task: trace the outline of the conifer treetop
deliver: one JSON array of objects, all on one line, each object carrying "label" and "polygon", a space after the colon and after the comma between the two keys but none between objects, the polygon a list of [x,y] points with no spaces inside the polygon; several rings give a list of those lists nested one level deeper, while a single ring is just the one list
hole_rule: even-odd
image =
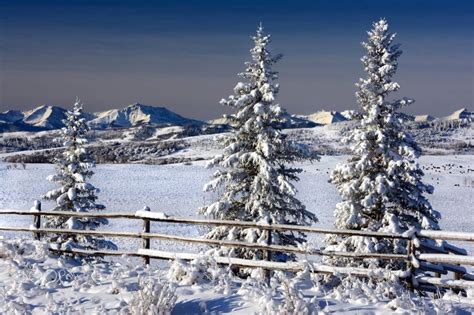
[{"label": "conifer treetop", "polygon": [[[401,233],[412,228],[438,229],[439,212],[435,211],[424,194],[433,192],[433,187],[422,182],[423,172],[415,159],[422,153],[415,140],[405,128],[397,111],[402,107],[413,103],[413,100],[406,98],[390,100],[388,95],[400,89],[399,84],[392,79],[398,68],[398,59],[402,53],[399,44],[394,43],[395,35],[389,31],[388,23],[384,18],[373,24],[373,29],[368,32],[368,41],[361,43],[367,54],[361,59],[366,74],[366,78],[361,78],[357,84],[356,98],[362,109],[362,119],[357,128],[350,132],[345,141],[351,144],[352,155],[349,160],[337,166],[331,174],[331,181],[337,188],[342,199],[335,209],[335,227],[343,229],[358,229],[385,232]],[[328,237],[329,244],[339,244],[337,250],[389,252],[403,253],[406,249],[403,242],[391,242],[387,240],[375,240],[352,238]]]},{"label": "conifer treetop", "polygon": [[[88,126],[85,119],[82,115],[82,105],[78,97],[72,109],[68,111],[63,122],[65,126],[62,130],[61,140],[64,146],[64,150],[54,161],[57,170],[56,174],[48,176],[48,180],[60,186],[45,194],[44,199],[56,201],[53,211],[64,211],[87,212],[105,209],[104,205],[97,203],[99,189],[88,181],[94,174],[92,170],[96,162],[86,149]],[[72,247],[85,249],[116,248],[114,244],[102,238],[83,235],[70,235],[52,234],[48,236],[51,243],[68,248]],[[107,220],[103,218],[82,218],[53,216],[55,217],[46,217],[45,226],[52,228],[81,229],[93,230],[102,224],[107,224]]]},{"label": "conifer treetop", "polygon": [[[296,189],[292,182],[298,180],[297,174],[302,171],[287,164],[307,158],[316,158],[306,147],[288,139],[281,129],[286,111],[275,102],[279,87],[276,81],[278,73],[271,68],[281,57],[281,55],[272,55],[268,48],[271,36],[264,33],[261,25],[253,38],[254,46],[250,51],[252,60],[245,63],[245,71],[239,74],[243,82],[238,82],[229,97],[220,101],[222,105],[229,106],[235,109],[235,113],[228,116],[234,131],[225,137],[223,153],[212,159],[206,166],[218,168],[213,175],[213,180],[204,187],[205,191],[221,192],[216,201],[200,209],[201,214],[223,219],[234,219],[257,222],[308,225],[318,220],[314,214],[306,210],[305,206],[296,198]],[[241,240],[259,243],[266,233],[255,229],[231,229],[224,227],[216,227],[207,236],[211,238]],[[275,232],[273,238],[275,244],[288,244],[295,245],[304,241],[304,234]],[[251,250],[238,249],[234,253],[237,257],[261,258],[261,253]]]}]

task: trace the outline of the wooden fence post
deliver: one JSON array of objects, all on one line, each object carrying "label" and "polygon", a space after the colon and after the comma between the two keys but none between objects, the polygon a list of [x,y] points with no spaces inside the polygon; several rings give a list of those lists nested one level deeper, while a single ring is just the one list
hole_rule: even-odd
[{"label": "wooden fence post", "polygon": [[[143,220],[143,228],[142,232],[145,233],[150,233],[150,220],[145,218]],[[143,238],[142,241],[142,248],[146,249],[150,249],[150,239],[148,238]],[[143,257],[143,258],[145,265],[149,265],[150,263],[150,257],[147,256]],[[143,210],[144,211],[151,211],[149,207],[147,206],[145,206]]]},{"label": "wooden fence post", "polygon": [[413,240],[411,239],[409,239],[407,243],[407,255],[409,260],[408,261],[407,266],[410,270],[410,276],[407,282],[407,286],[409,290],[413,291],[414,289],[414,285],[413,281],[414,277],[414,270],[412,262],[411,261],[413,255],[414,257],[414,247]]},{"label": "wooden fence post", "polygon": [[[35,214],[33,218],[33,225],[35,228],[36,229],[40,229],[41,227],[41,215],[39,214]],[[41,212],[41,203],[39,200],[35,200],[34,202],[34,206],[32,210],[35,212]],[[40,240],[41,236],[42,235],[38,232],[33,232],[34,239],[36,240]]]},{"label": "wooden fence post", "polygon": [[[266,231],[267,235],[266,236],[266,245],[268,246],[272,245],[272,231],[274,231],[270,229]],[[264,259],[267,261],[271,261],[272,251],[268,250],[267,250],[265,251],[264,252]],[[267,269],[265,272],[265,275],[268,280],[268,283],[270,283],[270,276],[271,270]],[[270,220],[270,225],[272,222],[270,218]]]},{"label": "wooden fence post", "polygon": [[[267,230],[267,236],[266,245],[271,246],[272,244],[272,230]],[[271,259],[272,251],[268,250],[266,252],[266,259],[267,261],[271,261]]]},{"label": "wooden fence post", "polygon": [[[461,280],[463,276],[463,274],[459,272],[454,272],[454,280]],[[461,264],[456,264],[457,266],[461,266]]]}]

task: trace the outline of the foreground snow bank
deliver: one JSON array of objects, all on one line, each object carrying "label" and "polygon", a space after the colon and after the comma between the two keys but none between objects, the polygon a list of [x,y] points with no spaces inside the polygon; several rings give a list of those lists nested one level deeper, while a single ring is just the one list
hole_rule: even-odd
[{"label": "foreground snow bank", "polygon": [[0,241],[0,314],[102,314],[106,313],[121,314],[163,314],[170,313],[176,301],[175,285],[163,280],[160,271],[129,264],[112,264],[104,262],[98,262],[81,265],[77,261],[54,257],[49,254],[45,243],[36,241],[18,240]]},{"label": "foreground snow bank", "polygon": [[214,258],[203,255],[191,262],[173,261],[167,270],[154,269],[130,263],[125,257],[118,264],[105,261],[83,264],[50,255],[44,242],[24,240],[0,240],[0,314],[198,314],[221,313],[244,314],[283,314],[287,313],[312,314],[323,312],[365,313],[408,312],[442,312],[472,311],[469,300],[450,293],[442,299],[433,300],[416,295],[404,289],[402,285],[393,280],[364,281],[350,277],[326,277],[306,271],[295,275],[282,272],[275,272],[269,282],[262,270],[257,269],[245,280],[235,277],[230,268],[220,268]]}]

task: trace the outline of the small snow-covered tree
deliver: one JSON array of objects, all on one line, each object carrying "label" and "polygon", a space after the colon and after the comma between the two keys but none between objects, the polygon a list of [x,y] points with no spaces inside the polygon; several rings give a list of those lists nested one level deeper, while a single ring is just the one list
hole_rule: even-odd
[{"label": "small snow-covered tree", "polygon": [[[220,195],[215,202],[200,209],[200,213],[214,218],[278,224],[310,225],[318,220],[314,214],[306,210],[305,206],[295,197],[296,190],[292,182],[298,180],[298,174],[302,170],[287,165],[298,160],[317,157],[305,147],[289,140],[281,130],[286,111],[274,102],[278,91],[278,84],[274,82],[277,78],[277,74],[271,67],[280,59],[281,55],[272,56],[267,46],[270,42],[270,35],[265,35],[260,25],[253,39],[255,46],[251,50],[252,61],[246,63],[246,70],[239,75],[246,81],[237,83],[231,96],[226,100],[221,100],[221,104],[236,109],[236,113],[226,117],[233,127],[233,132],[225,138],[223,154],[217,156],[208,163],[207,167],[217,167],[218,169],[213,175],[213,180],[205,186],[204,191],[218,191]],[[297,245],[305,241],[305,235],[301,233],[281,231],[269,233],[260,229],[244,228],[216,227],[206,235],[210,238],[245,241],[254,243],[265,242],[270,236],[273,244],[288,245]],[[228,249],[220,248],[219,254],[251,259],[264,259],[262,251],[239,248]],[[273,255],[273,260],[286,260],[290,255],[281,254]]]},{"label": "small snow-covered tree", "polygon": [[[72,110],[67,112],[67,118],[62,122],[66,125],[62,130],[62,141],[65,149],[60,156],[55,159],[57,173],[46,178],[51,182],[58,184],[59,188],[49,191],[43,198],[47,200],[53,200],[57,204],[51,211],[62,211],[85,212],[105,209],[104,205],[96,203],[99,190],[88,181],[94,173],[91,169],[95,164],[93,157],[89,154],[84,146],[87,142],[86,135],[89,129],[82,115],[82,106],[78,98]],[[70,248],[92,249],[107,248],[117,248],[114,244],[101,238],[83,235],[59,234],[48,235],[49,241],[63,247]],[[88,230],[95,230],[99,225],[109,223],[103,218],[86,218],[50,216],[46,218],[45,227]]]},{"label": "small snow-covered tree", "polygon": [[[385,18],[373,24],[373,29],[368,32],[368,41],[362,44],[367,53],[361,60],[368,77],[359,81],[356,94],[357,100],[362,109],[363,117],[359,126],[346,140],[351,143],[352,156],[348,161],[337,166],[331,176],[331,181],[337,188],[343,200],[337,204],[334,215],[336,228],[400,233],[413,228],[438,229],[439,212],[433,210],[424,193],[432,193],[433,187],[422,182],[423,173],[416,161],[421,152],[411,135],[407,133],[396,111],[414,101],[406,98],[392,101],[386,99],[390,93],[399,90],[400,85],[391,80],[397,69],[398,59],[402,52],[397,44],[392,44],[396,34],[390,33]],[[340,237],[330,236],[327,240],[328,244],[340,250],[347,251],[402,253],[406,252],[405,242],[381,239],[354,237]]]}]

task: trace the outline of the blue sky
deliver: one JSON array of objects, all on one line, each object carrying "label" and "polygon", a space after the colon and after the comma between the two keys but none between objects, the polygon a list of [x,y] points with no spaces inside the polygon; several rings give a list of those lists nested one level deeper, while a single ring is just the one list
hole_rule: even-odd
[{"label": "blue sky", "polygon": [[402,0],[398,1],[122,1],[0,1],[0,110],[27,109],[43,104],[70,106],[77,95],[82,98],[88,110],[93,111],[119,107],[135,102],[165,106],[183,115],[203,119],[216,117],[226,111],[217,101],[230,94],[245,61],[249,59],[250,39],[260,21],[273,38],[272,51],[284,53],[282,61],[275,67],[280,73],[280,103],[292,113],[305,114],[321,109],[339,110],[357,108],[354,96],[354,84],[363,73],[360,58],[364,53],[360,45],[374,20],[386,17],[404,50],[396,79],[402,86],[399,96],[408,96],[417,100],[408,111],[415,113],[429,113],[442,116],[460,107],[473,108],[473,56],[474,14],[473,1]]}]

